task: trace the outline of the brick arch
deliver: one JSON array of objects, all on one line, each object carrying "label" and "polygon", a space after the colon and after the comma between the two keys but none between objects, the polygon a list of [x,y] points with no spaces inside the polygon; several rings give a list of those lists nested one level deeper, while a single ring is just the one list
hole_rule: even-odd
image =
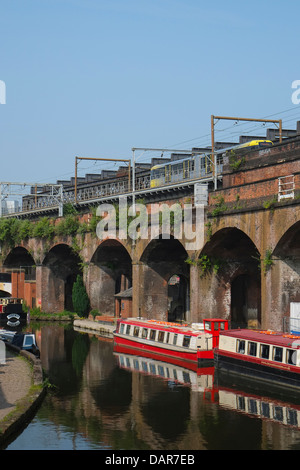
[{"label": "brick arch", "polygon": [[[186,262],[188,254],[183,245],[179,240],[172,237],[164,238],[161,236],[150,241],[145,248],[140,257],[139,264],[139,274],[140,284],[139,295],[140,299],[139,314],[148,318],[157,318],[163,320],[189,320],[190,314],[190,295],[189,291],[190,279],[190,275],[189,266]],[[174,285],[170,280],[174,276],[178,277]]]},{"label": "brick arch", "polygon": [[123,291],[130,289],[132,285],[132,261],[131,256],[126,246],[119,240],[112,237],[101,242],[94,251],[89,264],[87,276],[87,283],[92,304],[92,308],[97,309],[100,313],[104,313],[109,315],[113,315],[115,310],[115,295]]},{"label": "brick arch", "polygon": [[67,243],[58,243],[53,245],[46,254],[41,265],[42,275],[42,282],[45,287],[43,297],[43,305],[46,306],[47,311],[53,311],[51,312],[67,310],[73,311],[72,294],[72,288],[78,274],[81,274],[81,259]]},{"label": "brick arch", "polygon": [[[225,227],[214,233],[210,240],[206,243],[201,252],[198,259],[200,280],[198,303],[203,311],[203,315],[208,311],[212,317],[217,316],[225,317],[231,320],[233,326],[258,326],[261,321],[261,285],[260,254],[256,246],[247,234],[236,227]],[[207,293],[204,297],[201,292]]]}]

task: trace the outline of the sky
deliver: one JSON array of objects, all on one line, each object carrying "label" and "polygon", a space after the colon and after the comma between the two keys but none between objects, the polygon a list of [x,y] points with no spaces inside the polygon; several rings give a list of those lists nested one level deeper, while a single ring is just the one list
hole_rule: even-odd
[{"label": "sky", "polygon": [[[300,105],[292,102],[292,83],[300,78],[298,51],[300,2],[292,0],[285,4],[278,0],[227,1],[177,0],[0,0],[0,152],[1,158],[0,181],[48,183],[71,178],[75,173],[75,157],[90,158],[131,159],[133,147],[184,149],[211,145],[211,115],[264,119],[282,119],[285,128],[295,129],[300,116]],[[215,140],[237,141],[242,133],[266,134],[263,125],[220,120],[215,126]],[[118,166],[107,162],[81,160],[78,166],[78,176]],[[152,151],[135,155],[144,162],[155,156]]]}]

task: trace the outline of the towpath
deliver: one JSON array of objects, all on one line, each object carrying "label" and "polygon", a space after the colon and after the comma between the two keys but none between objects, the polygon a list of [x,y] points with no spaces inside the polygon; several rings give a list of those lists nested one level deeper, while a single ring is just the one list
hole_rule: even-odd
[{"label": "towpath", "polygon": [[7,414],[14,410],[18,401],[25,397],[29,392],[32,382],[32,371],[29,363],[20,356],[11,351],[6,348],[6,354],[5,363],[0,365],[0,424]]}]

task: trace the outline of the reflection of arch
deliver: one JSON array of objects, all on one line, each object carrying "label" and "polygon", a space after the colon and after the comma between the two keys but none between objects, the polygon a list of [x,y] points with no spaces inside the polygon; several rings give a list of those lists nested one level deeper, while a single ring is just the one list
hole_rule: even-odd
[{"label": "reflection of arch", "polygon": [[261,320],[261,276],[259,262],[260,255],[255,245],[249,237],[242,231],[234,227],[229,227],[220,230],[213,235],[202,251],[201,256],[206,255],[214,264],[218,263],[219,269],[217,276],[217,280],[214,284],[212,295],[216,299],[217,309],[221,307],[224,313],[225,305],[230,314],[232,326],[258,326]]}]

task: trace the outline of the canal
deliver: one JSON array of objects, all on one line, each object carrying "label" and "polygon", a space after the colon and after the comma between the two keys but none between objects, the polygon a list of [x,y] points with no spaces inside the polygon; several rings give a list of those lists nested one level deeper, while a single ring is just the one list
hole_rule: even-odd
[{"label": "canal", "polygon": [[51,386],[36,414],[28,425],[5,449],[10,450],[167,450],[171,451],[190,450],[287,450],[300,449],[300,400],[298,396],[293,397],[281,396],[230,381],[223,383],[216,376],[213,368],[204,369],[198,374],[192,371],[179,369],[174,366],[116,352],[111,338],[74,331],[73,326],[43,323],[34,327],[41,353],[42,365]]}]

